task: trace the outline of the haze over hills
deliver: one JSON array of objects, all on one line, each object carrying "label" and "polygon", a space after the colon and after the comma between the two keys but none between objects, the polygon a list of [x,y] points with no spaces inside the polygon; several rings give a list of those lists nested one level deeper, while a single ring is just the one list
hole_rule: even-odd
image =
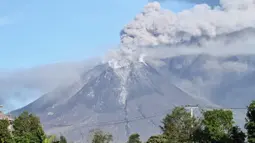
[{"label": "haze over hills", "polygon": [[[143,139],[159,132],[160,121],[164,114],[160,114],[152,118],[130,122],[130,120],[140,117],[145,118],[156,113],[165,113],[175,106],[190,104],[198,104],[204,107],[221,107],[225,108],[234,107],[243,107],[249,103],[253,98],[254,92],[254,83],[253,81],[255,69],[255,43],[253,39],[255,38],[255,16],[251,16],[255,11],[255,4],[254,0],[235,0],[230,3],[226,0],[221,0],[221,7],[212,8],[205,4],[197,5],[193,8],[176,14],[161,8],[159,2],[152,2],[145,6],[142,12],[135,17],[135,19],[125,26],[121,32],[120,36],[121,40],[120,48],[106,55],[104,62],[95,66],[89,70],[80,73],[81,77],[76,80],[68,83],[49,92],[30,104],[18,110],[12,112],[12,114],[18,114],[25,110],[35,113],[40,116],[46,130],[50,133],[61,133],[68,137],[68,139],[77,142],[82,140],[81,134],[87,135],[91,129],[98,127],[111,132],[116,138],[118,142],[125,141],[130,134],[136,132],[140,134]],[[236,115],[236,120],[239,124],[243,124],[243,111],[235,111]],[[103,126],[111,121],[119,122],[119,124],[109,124]]]},{"label": "haze over hills", "polygon": [[28,69],[21,69],[13,71],[5,72],[1,73],[0,78],[0,104],[5,106],[5,108],[7,111],[16,109],[24,106],[38,98],[43,94],[48,92],[60,86],[71,83],[75,81],[80,78],[80,73],[85,71],[89,69],[100,61],[99,58],[89,59],[84,61],[74,62],[56,63],[54,64],[44,65]]}]

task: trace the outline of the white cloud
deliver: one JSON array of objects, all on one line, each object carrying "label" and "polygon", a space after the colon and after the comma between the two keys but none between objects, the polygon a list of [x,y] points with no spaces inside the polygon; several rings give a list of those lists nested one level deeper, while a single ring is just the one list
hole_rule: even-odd
[{"label": "white cloud", "polygon": [[[220,1],[218,0],[157,0],[155,1],[162,2],[168,2],[166,1],[172,2],[170,1],[178,2],[176,1],[180,2],[184,2],[198,4],[207,4],[211,6],[216,6],[220,4]],[[150,2],[155,0],[149,0]]]}]

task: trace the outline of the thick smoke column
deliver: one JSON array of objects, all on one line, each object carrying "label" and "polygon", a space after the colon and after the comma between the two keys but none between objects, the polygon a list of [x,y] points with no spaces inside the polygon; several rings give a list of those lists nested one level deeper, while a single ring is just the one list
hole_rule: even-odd
[{"label": "thick smoke column", "polygon": [[[197,4],[191,9],[182,11],[178,13],[174,13],[168,10],[162,9],[159,2],[152,2],[146,5],[141,13],[136,16],[133,21],[132,21],[123,28],[120,34],[121,42],[119,50],[107,57],[113,67],[121,67],[129,65],[130,61],[137,61],[141,60],[141,54],[143,58],[149,57],[157,59],[161,57],[168,57],[191,54],[199,54],[204,53],[209,54],[214,51],[212,49],[223,51],[221,54],[231,55],[238,54],[241,50],[238,48],[246,46],[248,49],[252,49],[255,45],[254,41],[249,39],[255,38],[255,0],[220,0],[220,6],[216,7],[212,7],[206,4]],[[248,54],[248,51],[240,53],[243,54]],[[220,48],[227,48],[224,51]],[[217,55],[217,53],[212,53],[213,55]],[[201,48],[209,48],[205,49],[201,50]]]},{"label": "thick smoke column", "polygon": [[189,10],[186,10],[176,14],[168,10],[163,10],[158,2],[153,2],[146,5],[141,13],[136,16],[134,20],[124,27],[120,34],[122,44],[131,48],[133,47],[131,45],[141,46],[161,45],[169,45],[182,43],[191,41],[197,39],[211,39],[216,37],[220,35],[224,35],[239,31],[248,28],[255,28],[255,4],[254,0],[221,0],[221,7],[216,8],[212,8],[205,4],[197,5],[193,8]]}]

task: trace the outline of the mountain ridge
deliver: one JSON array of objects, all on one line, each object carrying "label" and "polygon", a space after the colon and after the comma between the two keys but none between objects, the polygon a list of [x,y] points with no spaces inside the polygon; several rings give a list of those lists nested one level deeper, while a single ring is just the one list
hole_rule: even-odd
[{"label": "mountain ridge", "polygon": [[[32,105],[39,110],[34,111],[41,119],[45,129],[50,133],[61,134],[65,135],[69,140],[82,142],[83,137],[88,135],[90,130],[99,127],[106,131],[110,132],[116,137],[115,141],[120,142],[125,142],[131,133],[139,133],[142,139],[146,139],[153,134],[158,134],[161,130],[155,126],[160,125],[160,121],[164,115],[154,117],[149,119],[144,118],[153,114],[165,111],[169,111],[176,106],[191,104],[198,104],[202,107],[213,107],[228,108],[232,105],[237,107],[247,105],[255,91],[252,87],[255,83],[248,81],[254,78],[255,64],[254,52],[255,22],[254,17],[246,16],[255,12],[255,4],[251,1],[240,1],[236,0],[230,4],[225,0],[221,0],[221,6],[217,8],[212,8],[205,4],[195,6],[191,9],[178,13],[174,13],[170,11],[162,9],[158,2],[153,2],[146,5],[141,13],[136,16],[132,21],[123,28],[120,34],[121,43],[120,48],[113,52],[106,55],[106,61],[94,67],[88,72],[83,73],[80,79],[74,83],[68,83],[68,86],[54,90],[33,103],[12,113],[17,114],[26,109],[33,111]],[[237,124],[243,124],[244,111],[234,111]],[[105,126],[96,126],[97,123],[111,122],[109,121],[122,121],[121,124],[112,124]],[[139,116],[145,117],[142,119],[135,122],[129,122]],[[240,84],[246,85],[241,88]],[[237,15],[240,19],[236,19]]]},{"label": "mountain ridge", "polygon": [[[41,117],[43,123],[46,123],[45,129],[54,130],[54,127],[47,126],[47,124],[58,124],[67,125],[82,122],[79,120],[87,120],[96,115],[105,117],[102,119],[93,119],[96,121],[87,121],[87,124],[92,124],[96,122],[106,122],[107,119],[116,120],[114,116],[121,116],[117,119],[127,121],[127,123],[121,127],[124,130],[118,129],[114,129],[124,133],[125,135],[122,140],[126,139],[129,134],[139,129],[133,129],[128,122],[129,119],[131,119],[137,115],[147,116],[151,105],[147,105],[143,102],[145,101],[155,105],[159,108],[154,112],[162,112],[162,110],[168,110],[175,106],[189,104],[193,103],[196,104],[198,103],[203,104],[204,101],[191,96],[176,85],[172,84],[170,80],[161,79],[165,77],[148,63],[141,63],[139,64],[132,64],[133,68],[129,73],[126,79],[125,88],[121,87],[119,83],[121,78],[115,73],[113,68],[104,64],[103,69],[98,76],[88,76],[92,78],[80,87],[67,102],[62,105],[52,108],[52,104],[48,102],[48,106],[41,107],[45,110],[34,112]],[[118,95],[121,95],[121,93],[123,89],[128,91],[128,95],[124,103]],[[89,94],[91,86],[96,92],[93,98]],[[153,130],[149,130],[153,132],[156,123],[150,118],[150,126],[152,126]],[[82,111],[86,113],[85,117],[79,117],[79,115]],[[101,89],[96,90],[99,85],[104,85]],[[107,96],[103,96],[104,91],[108,91]],[[20,112],[27,108],[24,108],[15,112]],[[114,94],[110,94],[111,92],[117,93],[115,97]],[[160,100],[159,102],[151,103],[151,101],[157,101]],[[68,134],[68,138],[75,139],[75,137],[70,137]],[[67,129],[67,134],[71,133]],[[144,137],[148,137],[149,135],[144,135]],[[33,103],[38,106],[37,102]],[[48,113],[52,113],[52,115],[48,115]],[[75,117],[79,118],[74,120]],[[99,67],[95,67],[96,70]],[[111,85],[109,87],[105,85]],[[159,124],[159,121],[155,121]]]}]

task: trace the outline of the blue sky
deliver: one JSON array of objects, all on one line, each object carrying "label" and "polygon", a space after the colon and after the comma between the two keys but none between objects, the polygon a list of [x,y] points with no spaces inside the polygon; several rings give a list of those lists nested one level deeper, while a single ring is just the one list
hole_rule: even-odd
[{"label": "blue sky", "polygon": [[[98,1],[70,0],[0,0],[0,69],[9,69],[33,67],[37,65],[65,61],[81,60],[89,57],[93,57],[103,55],[107,49],[119,43],[119,32],[125,24],[126,24],[135,17],[135,15],[139,13],[147,2],[147,0],[118,0]],[[192,6],[184,3],[169,2],[162,5],[162,6],[176,12]]]}]

